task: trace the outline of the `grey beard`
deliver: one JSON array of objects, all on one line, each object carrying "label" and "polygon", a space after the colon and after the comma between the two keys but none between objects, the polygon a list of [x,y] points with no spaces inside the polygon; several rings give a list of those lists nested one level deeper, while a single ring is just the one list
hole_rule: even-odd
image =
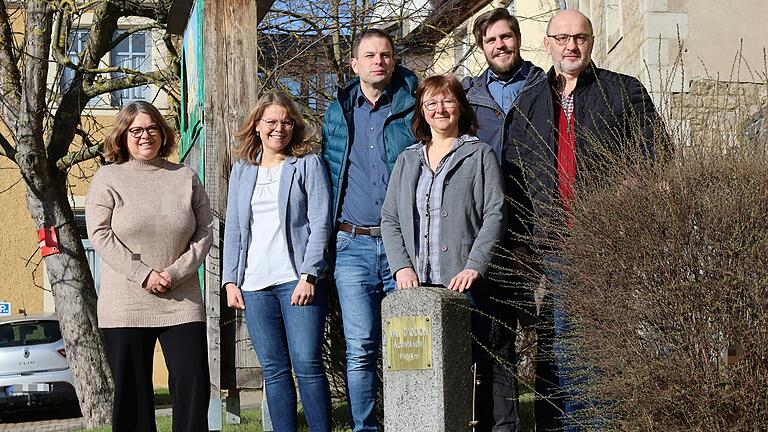
[{"label": "grey beard", "polygon": [[571,74],[584,71],[588,67],[590,63],[590,59],[585,58],[576,63],[572,63],[561,61],[560,64],[560,71]]}]

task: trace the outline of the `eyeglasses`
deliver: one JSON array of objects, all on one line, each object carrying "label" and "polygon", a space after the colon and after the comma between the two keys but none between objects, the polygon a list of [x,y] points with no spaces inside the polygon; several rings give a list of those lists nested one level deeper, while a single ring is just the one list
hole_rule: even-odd
[{"label": "eyeglasses", "polygon": [[568,44],[571,38],[572,38],[577,45],[582,46],[586,45],[594,36],[589,34],[580,33],[572,35],[568,34],[546,35],[549,37],[554,39],[557,45],[564,46]]},{"label": "eyeglasses", "polygon": [[450,109],[455,107],[457,103],[456,99],[444,99],[442,100],[430,100],[423,103],[425,109],[431,112],[436,110],[439,104],[442,104],[443,108]]},{"label": "eyeglasses", "polygon": [[129,128],[128,131],[134,138],[141,138],[145,131],[150,136],[157,136],[160,132],[160,128],[154,125],[153,126],[143,127],[137,127]]},{"label": "eyeglasses", "polygon": [[273,130],[277,128],[278,124],[283,126],[284,130],[292,130],[296,123],[290,120],[286,121],[282,121],[271,119],[267,120],[263,119],[259,119],[266,124],[269,129]]}]

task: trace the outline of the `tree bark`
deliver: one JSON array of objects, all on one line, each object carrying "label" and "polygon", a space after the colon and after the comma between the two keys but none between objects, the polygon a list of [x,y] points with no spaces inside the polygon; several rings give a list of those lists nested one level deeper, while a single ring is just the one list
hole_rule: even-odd
[{"label": "tree bark", "polygon": [[74,215],[67,199],[65,184],[66,176],[39,153],[26,151],[17,153],[17,161],[27,186],[27,200],[28,208],[37,228],[52,226],[56,229],[60,253],[44,257],[45,264],[57,310],[67,357],[73,376],[81,410],[87,427],[91,428],[111,423],[113,385],[96,316],[96,292],[84,249],[74,222]]},{"label": "tree bark", "polygon": [[[66,352],[86,426],[91,428],[111,423],[113,385],[100,331],[98,327],[96,308],[97,296],[83,245],[77,231],[67,193],[67,170],[56,166],[83,160],[78,153],[68,159],[67,154],[81,119],[81,113],[90,98],[83,89],[83,85],[93,85],[94,75],[78,70],[68,91],[63,94],[53,115],[49,109],[48,71],[52,37],[54,11],[49,0],[29,0],[23,6],[25,10],[23,47],[17,53],[9,43],[11,25],[4,0],[0,0],[0,45],[0,59],[5,60],[0,68],[0,100],[2,120],[8,126],[13,143],[4,137],[0,141],[0,153],[17,163],[26,187],[28,208],[36,228],[53,227],[58,238],[58,253],[43,258],[54,298]],[[119,16],[136,15],[149,15],[152,10],[142,3],[102,2],[95,7],[90,39],[80,68],[91,69],[98,66],[98,62],[114,45],[113,36]],[[164,3],[158,3],[154,18],[165,17]],[[57,26],[57,47],[66,36],[66,31]],[[151,73],[148,77],[128,77],[133,81],[142,83],[151,78]],[[96,156],[96,151],[87,151],[88,156]],[[16,68],[18,58],[22,59],[20,68]],[[168,74],[164,71],[154,74]]]},{"label": "tree bark", "polygon": [[37,228],[54,227],[58,238],[60,252],[45,258],[46,269],[55,301],[66,352],[86,426],[93,427],[109,423],[111,419],[112,382],[96,317],[96,293],[84,249],[74,223],[74,215],[68,201],[66,191],[66,173],[57,169],[54,159],[49,161],[43,132],[47,110],[47,78],[53,19],[53,10],[46,0],[32,0],[27,3],[24,50],[28,55],[24,63],[24,78],[21,87],[20,108],[15,132],[17,153],[14,157],[26,185],[28,209]]}]

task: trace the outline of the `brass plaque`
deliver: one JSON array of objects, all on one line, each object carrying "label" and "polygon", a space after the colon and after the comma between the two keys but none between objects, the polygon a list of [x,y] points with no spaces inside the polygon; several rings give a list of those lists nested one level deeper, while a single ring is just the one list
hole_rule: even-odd
[{"label": "brass plaque", "polygon": [[395,317],[386,319],[384,329],[386,341],[386,369],[392,371],[426,369],[432,369],[432,323],[430,318],[426,316],[406,316],[402,317]]}]

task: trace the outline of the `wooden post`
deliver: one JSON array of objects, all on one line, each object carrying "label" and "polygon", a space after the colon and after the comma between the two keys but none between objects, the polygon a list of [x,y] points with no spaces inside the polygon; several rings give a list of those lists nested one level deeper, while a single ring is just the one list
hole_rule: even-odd
[{"label": "wooden post", "polygon": [[[259,88],[257,61],[257,3],[252,0],[209,0],[203,2],[203,15],[204,127],[203,151],[206,188],[210,197],[214,215],[214,241],[206,265],[205,283],[212,398],[209,413],[209,430],[222,430],[222,409],[221,390],[225,388],[239,389],[241,382],[246,380],[227,378],[224,374],[252,376],[252,380],[260,384],[260,370],[250,346],[242,321],[223,310],[220,294],[220,267],[224,217],[226,210],[228,179],[231,163],[231,148],[236,143],[235,134],[250,109],[256,102]],[[227,326],[235,326],[234,348],[235,358],[234,364],[222,364],[222,334],[228,331]],[[239,420],[239,403],[237,391],[232,391],[233,398],[226,405],[233,413],[227,417],[235,421]],[[242,373],[234,374],[244,366],[249,368]]]}]

